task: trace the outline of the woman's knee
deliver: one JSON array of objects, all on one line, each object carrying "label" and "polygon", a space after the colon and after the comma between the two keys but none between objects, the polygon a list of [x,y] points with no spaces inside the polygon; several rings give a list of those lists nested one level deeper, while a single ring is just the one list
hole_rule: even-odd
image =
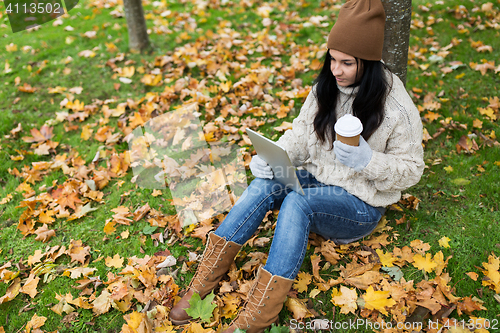
[{"label": "woman's knee", "polygon": [[248,189],[249,191],[252,195],[256,195],[261,194],[268,195],[272,193],[279,192],[284,190],[284,186],[275,180],[271,179],[255,178],[250,184]]},{"label": "woman's knee", "polygon": [[304,214],[307,218],[312,212],[312,211],[307,201],[306,197],[292,190],[286,197],[282,205],[281,210],[284,210],[291,214]]}]

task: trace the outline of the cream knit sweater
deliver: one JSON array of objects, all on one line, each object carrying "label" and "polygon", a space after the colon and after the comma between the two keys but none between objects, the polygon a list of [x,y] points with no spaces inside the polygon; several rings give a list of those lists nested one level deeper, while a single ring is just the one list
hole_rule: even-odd
[{"label": "cream knit sweater", "polygon": [[[418,183],[424,170],[422,139],[423,130],[419,112],[412,101],[400,79],[392,73],[392,88],[386,99],[383,122],[377,130],[373,133],[368,142],[373,151],[371,161],[361,172],[357,172],[338,161],[328,141],[322,145],[314,132],[313,120],[318,109],[314,86],[309,94],[299,114],[293,121],[293,128],[283,134],[277,143],[285,149],[294,165],[306,169],[319,181],[327,185],[339,186],[369,204],[376,207],[384,207],[396,202],[400,199],[402,191]],[[352,112],[352,104],[358,88],[339,87],[340,92],[337,107],[337,118]]]}]

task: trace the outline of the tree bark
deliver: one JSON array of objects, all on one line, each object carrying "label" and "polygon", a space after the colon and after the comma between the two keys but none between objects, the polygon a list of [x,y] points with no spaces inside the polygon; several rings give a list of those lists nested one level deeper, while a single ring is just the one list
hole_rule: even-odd
[{"label": "tree bark", "polygon": [[125,14],[128,28],[129,40],[129,49],[132,51],[137,51],[142,52],[147,50],[151,47],[147,30],[145,18],[141,0],[123,0]]},{"label": "tree bark", "polygon": [[386,15],[386,21],[383,53],[382,57],[387,66],[401,79],[404,84],[406,84],[406,80],[408,56],[412,6],[412,0],[382,0]]}]

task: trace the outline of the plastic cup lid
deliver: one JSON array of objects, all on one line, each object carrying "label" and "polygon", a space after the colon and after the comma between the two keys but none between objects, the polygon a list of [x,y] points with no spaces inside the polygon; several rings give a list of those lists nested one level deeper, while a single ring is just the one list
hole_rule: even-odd
[{"label": "plastic cup lid", "polygon": [[363,130],[363,126],[360,120],[356,117],[350,114],[347,114],[338,119],[334,127],[335,132],[340,135],[346,137],[352,137],[361,134]]}]

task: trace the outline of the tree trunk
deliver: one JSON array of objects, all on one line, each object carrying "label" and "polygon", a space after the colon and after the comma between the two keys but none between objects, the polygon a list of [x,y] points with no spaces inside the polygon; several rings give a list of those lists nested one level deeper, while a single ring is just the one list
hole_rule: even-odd
[{"label": "tree trunk", "polygon": [[386,15],[386,22],[384,40],[384,45],[382,58],[388,67],[401,79],[404,84],[406,84],[406,80],[409,42],[412,7],[412,0],[382,0]]},{"label": "tree trunk", "polygon": [[147,32],[146,24],[141,0],[123,0],[125,14],[128,28],[129,40],[129,49],[132,51],[137,51],[142,52],[150,48],[150,43],[149,38]]}]

